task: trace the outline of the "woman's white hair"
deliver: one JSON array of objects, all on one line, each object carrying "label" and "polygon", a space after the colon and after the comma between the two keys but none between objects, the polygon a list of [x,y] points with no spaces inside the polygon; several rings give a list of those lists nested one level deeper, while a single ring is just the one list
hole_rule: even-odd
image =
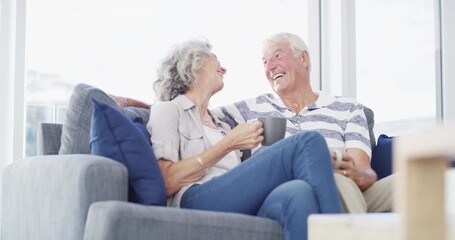
[{"label": "woman's white hair", "polygon": [[196,79],[196,73],[202,66],[204,57],[210,55],[212,47],[208,41],[204,40],[191,40],[173,46],[166,57],[162,61],[158,68],[157,75],[158,79],[153,83],[154,90],[158,99],[162,101],[169,101],[180,95],[185,94]]},{"label": "woman's white hair", "polygon": [[272,43],[287,43],[294,54],[294,56],[298,56],[302,54],[303,52],[307,52],[309,63],[309,70],[311,70],[311,64],[309,52],[307,45],[303,39],[298,36],[294,34],[285,32],[280,32],[282,33],[278,33],[268,36],[263,42],[263,46],[265,47],[271,44]]}]

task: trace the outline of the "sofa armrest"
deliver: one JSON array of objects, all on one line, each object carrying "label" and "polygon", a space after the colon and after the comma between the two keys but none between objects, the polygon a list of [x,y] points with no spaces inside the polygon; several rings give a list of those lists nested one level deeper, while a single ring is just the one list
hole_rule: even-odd
[{"label": "sofa armrest", "polygon": [[63,125],[58,123],[39,123],[37,127],[37,144],[36,142],[37,150],[37,155],[57,155],[59,151],[61,145],[61,141],[62,129]]},{"label": "sofa armrest", "polygon": [[3,172],[2,229],[2,240],[39,239],[53,240],[70,239],[82,239],[87,214],[90,205],[94,202],[106,200],[114,200],[127,201],[127,170],[123,165],[107,158],[91,155],[53,155],[49,156],[31,157],[16,161],[9,165]]},{"label": "sofa armrest", "polygon": [[225,213],[209,211],[183,209],[168,207],[146,206],[133,203],[129,203],[116,201],[105,201],[92,204],[90,208],[85,231],[84,240],[121,240],[125,239],[134,240],[165,240],[174,239],[197,240],[214,239],[221,240],[225,239],[248,240],[273,240],[283,239],[282,227],[276,222],[270,219],[235,213]]}]

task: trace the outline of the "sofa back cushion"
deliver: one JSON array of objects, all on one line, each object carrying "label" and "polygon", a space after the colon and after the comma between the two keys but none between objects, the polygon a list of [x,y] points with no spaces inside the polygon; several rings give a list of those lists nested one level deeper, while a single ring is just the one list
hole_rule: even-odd
[{"label": "sofa back cushion", "polygon": [[[100,102],[102,102],[119,110],[126,115],[129,119],[133,120],[139,117],[142,119],[144,125],[146,125],[148,121],[150,113],[149,109],[134,107],[121,107],[107,94],[98,88],[82,83],[76,85],[70,98],[66,118],[63,124],[62,130],[61,143],[59,154],[69,154],[90,153],[89,136],[91,117],[93,108],[90,99],[94,99]],[[373,132],[374,124],[374,112],[365,106],[364,111],[367,119],[371,144],[371,149],[374,150],[376,143],[376,139]],[[214,108],[214,112],[221,112],[222,107]]]},{"label": "sofa back cushion", "polygon": [[150,111],[148,109],[133,107],[121,107],[107,94],[98,88],[82,83],[76,85],[70,98],[65,120],[62,129],[61,144],[59,154],[86,154],[90,153],[89,138],[93,106],[90,99],[93,99],[102,102],[120,111],[132,120],[138,117],[142,119],[145,124],[148,122]]},{"label": "sofa back cushion", "polygon": [[141,122],[133,122],[121,112],[117,109],[106,104],[93,100],[94,107],[91,124],[90,139],[91,153],[109,158],[119,162],[126,166],[128,171],[129,193],[129,200],[136,203],[148,205],[166,205],[166,195],[163,178],[156,159],[150,144],[150,137],[147,131]]}]

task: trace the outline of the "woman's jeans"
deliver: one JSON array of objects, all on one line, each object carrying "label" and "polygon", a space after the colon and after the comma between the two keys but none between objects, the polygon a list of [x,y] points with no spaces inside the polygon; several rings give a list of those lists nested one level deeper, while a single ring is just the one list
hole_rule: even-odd
[{"label": "woman's jeans", "polygon": [[310,214],[317,213],[339,213],[341,209],[340,201],[333,174],[331,158],[324,137],[317,132],[313,131],[305,131],[282,140],[259,152],[235,168],[224,174],[200,185],[196,185],[187,190],[181,199],[181,207],[186,208],[219,211],[241,213],[265,217],[276,220],[283,228],[285,239],[307,239],[307,219]]}]

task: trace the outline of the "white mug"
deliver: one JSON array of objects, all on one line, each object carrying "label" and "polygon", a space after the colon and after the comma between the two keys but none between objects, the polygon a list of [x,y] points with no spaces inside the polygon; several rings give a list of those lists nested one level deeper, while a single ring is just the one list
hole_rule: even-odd
[{"label": "white mug", "polygon": [[335,169],[339,169],[341,165],[342,161],[342,153],[344,152],[345,148],[343,147],[329,147],[330,155],[331,153],[331,156],[334,151],[336,155]]}]

